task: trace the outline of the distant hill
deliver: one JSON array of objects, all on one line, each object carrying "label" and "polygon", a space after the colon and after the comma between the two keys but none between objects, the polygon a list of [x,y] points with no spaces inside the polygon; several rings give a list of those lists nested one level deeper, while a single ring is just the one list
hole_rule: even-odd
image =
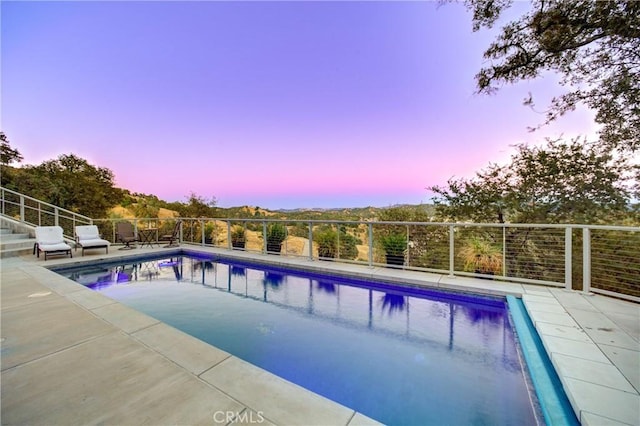
[{"label": "distant hill", "polygon": [[[414,205],[406,204],[384,207],[332,208],[307,208],[270,210],[252,206],[246,206],[224,208],[218,207],[214,208],[215,213],[210,216],[215,218],[256,219],[266,218],[273,219],[305,220],[329,220],[360,221],[377,219],[381,211],[391,208],[400,208],[411,211],[425,212],[431,217],[435,212],[434,205],[424,204]],[[126,207],[120,205],[112,208],[109,212],[110,216],[126,218],[135,218],[135,203]],[[162,219],[181,216],[179,212],[170,208],[160,207],[157,216]],[[146,197],[138,195],[138,202]]]}]

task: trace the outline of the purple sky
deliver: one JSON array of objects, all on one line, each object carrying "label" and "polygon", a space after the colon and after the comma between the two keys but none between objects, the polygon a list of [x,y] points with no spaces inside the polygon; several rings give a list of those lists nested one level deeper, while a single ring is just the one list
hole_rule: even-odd
[{"label": "purple sky", "polygon": [[526,127],[541,123],[543,116],[520,104],[531,90],[542,108],[559,89],[555,76],[504,88],[494,96],[474,95],[474,76],[483,64],[482,53],[494,36],[491,32],[472,33],[470,14],[458,3],[439,7],[435,2],[153,2],[1,2],[1,126],[14,147],[24,155],[24,164],[37,164],[71,152],[115,173],[116,186],[156,195],[168,201],[185,201],[190,191],[206,198],[216,196],[220,206],[256,205],[269,208],[387,206],[392,204],[429,202],[428,185],[443,185],[451,176],[468,177],[491,162],[505,163],[513,151],[510,146],[520,142],[539,143],[547,136],[594,134],[593,114],[581,109],[536,133],[528,133]]}]

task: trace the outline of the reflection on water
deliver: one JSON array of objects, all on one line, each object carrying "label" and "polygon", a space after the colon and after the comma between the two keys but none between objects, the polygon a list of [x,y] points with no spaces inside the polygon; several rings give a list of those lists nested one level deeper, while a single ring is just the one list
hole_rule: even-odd
[{"label": "reflection on water", "polygon": [[336,284],[327,281],[321,280],[320,280],[316,283],[318,290],[326,292],[330,294],[332,294],[336,292]]},{"label": "reflection on water", "polygon": [[125,264],[60,271],[69,277],[263,368],[388,424],[532,424],[534,419],[504,301],[463,295],[394,287],[387,285],[264,268],[253,265],[228,264],[200,258],[174,257]]},{"label": "reflection on water", "polygon": [[263,281],[264,283],[274,289],[278,289],[285,281],[285,275],[281,273],[275,272],[265,271]]},{"label": "reflection on water", "polygon": [[244,267],[235,266],[231,266],[230,271],[231,271],[231,275],[236,276],[243,276],[247,273],[246,272]]},{"label": "reflection on water", "polygon": [[405,296],[391,293],[386,293],[381,297],[382,307],[382,311],[387,311],[389,315],[396,311],[400,312],[404,310],[405,306],[406,300]]}]

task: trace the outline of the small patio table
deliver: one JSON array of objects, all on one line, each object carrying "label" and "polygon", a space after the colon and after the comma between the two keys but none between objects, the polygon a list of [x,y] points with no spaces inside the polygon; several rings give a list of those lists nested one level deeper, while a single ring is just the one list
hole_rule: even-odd
[{"label": "small patio table", "polygon": [[143,249],[146,244],[152,249],[154,243],[158,244],[158,228],[143,228],[138,230],[139,237],[140,237],[141,246]]}]

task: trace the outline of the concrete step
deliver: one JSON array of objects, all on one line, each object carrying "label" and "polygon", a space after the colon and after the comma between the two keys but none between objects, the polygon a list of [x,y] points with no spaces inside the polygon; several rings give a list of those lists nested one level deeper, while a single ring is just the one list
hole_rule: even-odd
[{"label": "concrete step", "polygon": [[29,248],[23,248],[7,249],[0,251],[0,259],[1,259],[20,256],[29,255],[33,254],[33,247]]},{"label": "concrete step", "polygon": [[35,239],[30,237],[29,233],[19,232],[13,232],[13,230],[9,228],[0,228],[0,258],[5,258],[25,255],[32,254],[35,241]]},{"label": "concrete step", "polygon": [[15,240],[26,239],[30,238],[28,233],[0,233],[0,241],[4,242],[6,241]]},{"label": "concrete step", "polygon": [[18,239],[6,241],[4,239],[0,244],[0,251],[16,249],[29,248],[33,248],[34,242],[35,244],[35,239],[29,238],[24,238],[22,239]]}]

